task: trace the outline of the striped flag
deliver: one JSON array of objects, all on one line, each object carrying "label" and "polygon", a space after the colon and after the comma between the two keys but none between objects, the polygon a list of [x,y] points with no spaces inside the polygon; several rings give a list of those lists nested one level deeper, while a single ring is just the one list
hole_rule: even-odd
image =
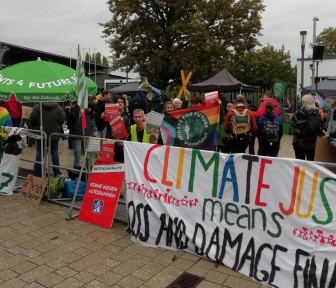
[{"label": "striped flag", "polygon": [[85,111],[88,107],[88,91],[87,89],[85,76],[84,69],[80,53],[80,49],[78,44],[78,53],[77,57],[76,70],[74,84],[74,90],[78,99],[77,102],[81,109],[82,124],[82,128],[85,129],[86,127],[86,120]]}]

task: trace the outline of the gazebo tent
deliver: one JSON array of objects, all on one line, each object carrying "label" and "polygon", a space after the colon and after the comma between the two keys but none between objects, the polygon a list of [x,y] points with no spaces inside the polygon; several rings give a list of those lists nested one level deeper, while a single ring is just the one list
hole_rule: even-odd
[{"label": "gazebo tent", "polygon": [[233,77],[225,68],[212,77],[202,82],[187,85],[187,89],[190,91],[198,91],[202,92],[215,91],[222,91],[220,92],[229,91],[235,91],[239,90],[244,91],[256,92],[260,91],[260,87],[248,85],[241,82],[234,77]]},{"label": "gazebo tent", "polygon": [[140,81],[136,82],[130,82],[120,86],[111,89],[109,90],[113,93],[111,94],[126,94],[129,96],[134,96],[138,90],[145,91],[143,92],[148,92],[147,90],[143,89],[138,89],[138,84],[139,86]]},{"label": "gazebo tent", "polygon": [[336,96],[336,77],[330,77],[322,81],[317,84],[317,89],[316,91],[316,86],[315,84],[304,88],[306,90],[310,92],[317,92],[327,97],[334,96],[332,97]]}]

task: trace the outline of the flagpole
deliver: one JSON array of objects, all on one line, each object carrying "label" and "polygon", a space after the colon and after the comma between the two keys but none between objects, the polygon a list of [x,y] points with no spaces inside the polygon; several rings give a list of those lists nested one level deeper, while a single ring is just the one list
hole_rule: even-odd
[{"label": "flagpole", "polygon": [[70,47],[70,52],[69,61],[69,65],[70,63],[69,67],[72,68],[71,65],[72,67],[71,62],[71,49]]},{"label": "flagpole", "polygon": [[91,75],[91,69],[90,68],[91,64],[90,57],[91,59],[90,49],[89,47],[89,71],[88,74],[90,79],[91,77],[90,73]]},{"label": "flagpole", "polygon": [[94,48],[94,74],[95,84],[96,82],[96,48]]}]

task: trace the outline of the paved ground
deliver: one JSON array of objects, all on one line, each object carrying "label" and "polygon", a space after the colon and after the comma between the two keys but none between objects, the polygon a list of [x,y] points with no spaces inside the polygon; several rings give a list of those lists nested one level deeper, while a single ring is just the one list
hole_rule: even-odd
[{"label": "paved ground", "polygon": [[[206,279],[197,287],[204,288],[215,288],[219,287],[236,288],[250,288],[265,287],[223,266],[188,253],[139,246],[130,241],[130,237],[125,230],[126,226],[115,222],[112,229],[106,229],[75,220],[65,221],[69,208],[45,201],[39,206],[34,206],[20,199],[18,194],[8,197],[0,197],[0,288],[36,287],[123,287],[127,288],[138,287],[156,288],[165,287],[185,271],[204,277]],[[62,140],[60,150],[61,164],[70,167],[72,160],[72,151],[67,148],[67,142]],[[291,136],[284,136],[281,147],[280,156],[285,157],[294,157],[291,145]],[[27,148],[23,153],[22,158],[31,159],[35,156],[34,148]],[[31,168],[33,164],[27,163],[21,163],[21,167]]]}]

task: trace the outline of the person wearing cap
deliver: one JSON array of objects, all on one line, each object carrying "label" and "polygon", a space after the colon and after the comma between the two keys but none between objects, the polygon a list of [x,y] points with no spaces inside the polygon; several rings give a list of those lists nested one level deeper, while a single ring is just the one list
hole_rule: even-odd
[{"label": "person wearing cap", "polygon": [[[228,112],[225,118],[224,125],[224,130],[228,135],[228,145],[229,153],[245,153],[246,148],[248,147],[251,135],[251,131],[256,131],[257,129],[255,118],[253,116],[251,111],[247,107],[247,103],[243,95],[238,95],[235,102],[235,107]],[[245,121],[237,120],[239,118]]]}]

